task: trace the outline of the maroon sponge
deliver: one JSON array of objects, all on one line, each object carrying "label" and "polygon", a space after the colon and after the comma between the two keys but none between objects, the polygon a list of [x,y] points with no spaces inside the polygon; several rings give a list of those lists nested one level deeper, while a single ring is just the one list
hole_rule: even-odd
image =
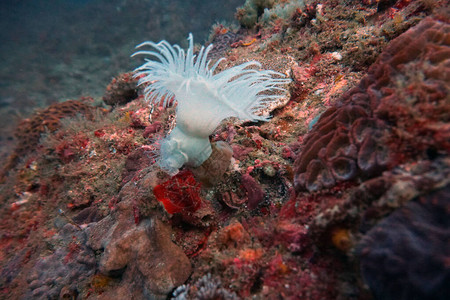
[{"label": "maroon sponge", "polygon": [[364,279],[372,290],[377,299],[393,300],[410,299],[446,299],[450,293],[450,269],[448,265],[448,259],[450,255],[449,243],[450,239],[450,214],[448,208],[450,197],[450,185],[443,189],[411,201],[402,208],[393,213],[368,232],[361,241],[357,251],[361,261],[361,271]]}]

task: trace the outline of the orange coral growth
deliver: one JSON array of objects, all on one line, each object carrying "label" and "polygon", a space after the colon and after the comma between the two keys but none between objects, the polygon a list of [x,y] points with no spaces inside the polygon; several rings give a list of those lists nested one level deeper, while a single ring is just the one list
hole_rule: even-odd
[{"label": "orange coral growth", "polygon": [[249,46],[253,44],[256,40],[256,38],[253,38],[250,42],[246,42],[242,43],[242,46]]},{"label": "orange coral growth", "polygon": [[52,104],[47,108],[34,114],[29,118],[22,121],[18,127],[15,134],[21,144],[30,143],[37,143],[41,134],[45,132],[45,130],[54,131],[59,128],[59,122],[62,118],[67,117],[74,116],[79,113],[82,114],[90,114],[93,108],[84,102],[93,100],[90,98],[83,98],[79,100],[69,100],[64,102]]},{"label": "orange coral growth", "polygon": [[342,251],[346,251],[350,249],[352,245],[352,243],[350,233],[348,229],[342,228],[336,228],[332,231],[331,236],[331,240],[334,246],[340,250]]},{"label": "orange coral growth", "polygon": [[220,236],[221,240],[221,241],[224,245],[228,245],[232,244],[237,245],[241,243],[248,237],[248,233],[245,230],[243,226],[240,222],[234,222],[224,228],[223,229]]},{"label": "orange coral growth", "polygon": [[90,284],[91,286],[91,288],[94,292],[99,293],[103,292],[110,283],[111,283],[112,279],[111,277],[106,276],[102,274],[97,274],[93,276]]},{"label": "orange coral growth", "polygon": [[250,262],[259,260],[262,256],[263,254],[263,250],[260,248],[256,249],[245,249],[240,251],[239,254],[240,259],[241,259],[244,261]]}]

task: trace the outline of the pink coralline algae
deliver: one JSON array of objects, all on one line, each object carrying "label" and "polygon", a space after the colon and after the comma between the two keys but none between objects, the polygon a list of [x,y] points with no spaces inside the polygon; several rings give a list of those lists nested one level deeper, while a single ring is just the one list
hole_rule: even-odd
[{"label": "pink coralline algae", "polygon": [[361,267],[362,275],[373,291],[377,299],[446,299],[450,293],[450,288],[448,284],[450,277],[450,271],[448,267],[448,258],[450,254],[448,243],[450,236],[450,217],[448,209],[448,199],[450,199],[450,185],[440,190],[412,201],[382,221],[375,227],[371,229],[361,241],[358,252],[361,259]]},{"label": "pink coralline algae", "polygon": [[[108,111],[98,107],[101,103],[87,99],[54,104],[20,124],[14,165],[10,164],[0,188],[0,299],[275,299],[444,299],[450,292],[445,283],[449,282],[448,215],[450,175],[449,29],[448,0],[426,1],[369,1],[307,1],[312,4],[295,11],[280,9],[299,1],[271,0],[277,7],[250,28],[233,29],[218,25],[213,40],[215,45],[208,57],[226,56],[217,70],[223,71],[257,59],[264,69],[272,69],[292,77],[288,92],[276,105],[258,112],[264,115],[275,107],[272,120],[265,123],[238,122],[228,118],[204,138],[211,144],[211,155],[200,165],[185,165],[175,177],[163,171],[157,163],[162,137],[168,135],[181,120],[174,113],[179,107],[172,96],[162,99],[169,107],[148,105],[130,73],[118,76],[110,85],[103,98],[110,106]],[[377,3],[389,4],[377,13]]]},{"label": "pink coralline algae", "polygon": [[371,178],[400,163],[419,157],[450,153],[450,104],[448,100],[450,77],[449,55],[450,25],[443,22],[427,18],[418,25],[392,41],[368,71],[368,75],[362,79],[358,86],[348,91],[335,106],[324,112],[313,129],[304,140],[302,150],[295,162],[295,186],[297,191],[316,191],[332,187],[340,182]]}]

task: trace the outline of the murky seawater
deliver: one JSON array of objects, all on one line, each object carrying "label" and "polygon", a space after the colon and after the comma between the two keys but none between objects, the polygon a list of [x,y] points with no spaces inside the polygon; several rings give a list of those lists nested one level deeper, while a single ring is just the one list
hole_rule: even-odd
[{"label": "murky seawater", "polygon": [[9,0],[0,2],[0,159],[5,146],[11,141],[13,124],[19,119],[30,114],[37,107],[44,107],[52,103],[85,96],[100,98],[111,78],[122,72],[130,71],[141,62],[130,58],[135,46],[143,41],[167,39],[170,43],[184,43],[189,32],[193,33],[196,41],[202,43],[206,41],[212,24],[221,20],[232,22],[236,7],[243,4],[244,0],[193,0],[189,1],[179,0],[81,0],[37,1],[31,0],[15,1]]}]

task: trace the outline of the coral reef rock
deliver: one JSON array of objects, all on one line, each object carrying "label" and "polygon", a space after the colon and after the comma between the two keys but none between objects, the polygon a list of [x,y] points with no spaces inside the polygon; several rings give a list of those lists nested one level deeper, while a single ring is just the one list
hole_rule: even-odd
[{"label": "coral reef rock", "polygon": [[129,201],[123,201],[118,204],[118,221],[109,216],[90,228],[89,240],[90,246],[95,250],[105,249],[100,261],[100,271],[106,275],[111,276],[122,275],[121,283],[114,289],[109,290],[101,295],[102,299],[122,299],[141,298],[164,299],[171,290],[185,282],[191,273],[191,265],[189,260],[182,250],[171,241],[169,230],[163,223],[155,218],[142,220],[137,226],[134,221],[132,205]]},{"label": "coral reef rock", "polygon": [[137,98],[138,97],[137,86],[138,79],[133,77],[133,73],[128,73],[121,74],[112,80],[109,84],[106,89],[105,95],[103,97],[103,101],[107,104],[113,106],[119,105],[123,105]]},{"label": "coral reef rock", "polygon": [[390,168],[406,161],[431,155],[448,154],[450,150],[449,140],[450,136],[450,102],[448,98],[450,78],[448,41],[450,37],[450,25],[428,18],[391,42],[368,71],[368,75],[354,88],[345,93],[338,104],[324,112],[312,130],[304,140],[303,147],[294,164],[295,170],[295,187],[297,191],[316,191],[326,188],[330,188],[343,181],[371,178]]},{"label": "coral reef rock", "polygon": [[82,282],[86,282],[89,277],[94,274],[96,264],[94,252],[85,245],[86,239],[86,234],[75,226],[67,223],[62,229],[60,234],[57,237],[61,239],[63,244],[68,244],[56,249],[54,253],[39,259],[32,270],[27,280],[29,284],[30,291],[26,294],[26,299],[57,299],[59,295],[68,292],[73,294],[77,294],[82,286]]},{"label": "coral reef rock", "polygon": [[[35,112],[31,117],[21,121],[17,127],[15,134],[17,141],[17,145],[14,151],[10,156],[2,172],[6,174],[10,169],[14,168],[18,161],[31,152],[36,150],[38,144],[42,134],[48,131],[53,132],[60,128],[60,119],[71,117],[75,117],[78,113],[87,117],[91,117],[95,108],[88,104],[94,100],[89,97],[83,97],[78,100],[69,100],[64,102],[51,104],[50,106],[43,110]],[[0,177],[2,175],[0,171]]]}]

